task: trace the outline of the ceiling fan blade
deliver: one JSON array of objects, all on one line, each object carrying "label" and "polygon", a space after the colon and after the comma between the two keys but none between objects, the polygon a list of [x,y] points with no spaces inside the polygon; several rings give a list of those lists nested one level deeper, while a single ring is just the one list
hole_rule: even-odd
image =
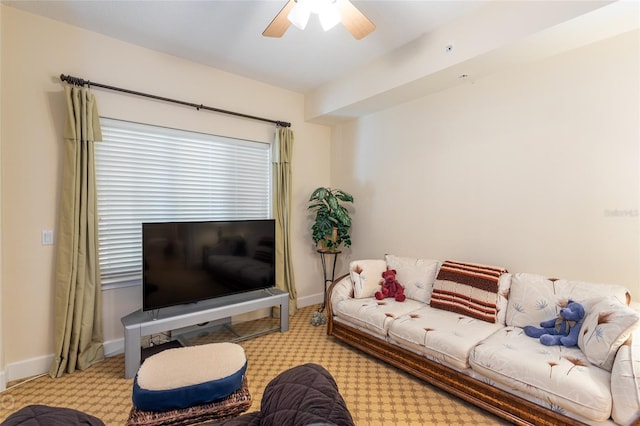
[{"label": "ceiling fan blade", "polygon": [[348,0],[336,0],[342,19],[342,23],[349,31],[355,39],[360,40],[375,30],[376,26]]},{"label": "ceiling fan blade", "polygon": [[282,37],[290,25],[291,24],[288,19],[288,15],[290,11],[295,5],[295,0],[289,0],[286,4],[275,17],[266,29],[262,33],[263,36],[272,37]]}]

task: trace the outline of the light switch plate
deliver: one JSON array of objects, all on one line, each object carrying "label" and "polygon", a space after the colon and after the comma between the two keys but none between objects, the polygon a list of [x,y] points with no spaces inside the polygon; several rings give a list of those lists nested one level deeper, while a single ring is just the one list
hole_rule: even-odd
[{"label": "light switch plate", "polygon": [[53,231],[51,230],[43,230],[41,233],[41,241],[42,245],[53,245],[54,243],[54,238]]}]

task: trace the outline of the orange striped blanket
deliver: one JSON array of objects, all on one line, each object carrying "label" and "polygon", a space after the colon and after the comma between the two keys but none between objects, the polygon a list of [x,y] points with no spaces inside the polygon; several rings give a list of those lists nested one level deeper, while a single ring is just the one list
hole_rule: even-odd
[{"label": "orange striped blanket", "polygon": [[500,276],[508,271],[504,268],[445,260],[436,278],[430,303],[431,307],[441,309],[466,315],[484,321],[495,323],[497,314],[498,284]]}]

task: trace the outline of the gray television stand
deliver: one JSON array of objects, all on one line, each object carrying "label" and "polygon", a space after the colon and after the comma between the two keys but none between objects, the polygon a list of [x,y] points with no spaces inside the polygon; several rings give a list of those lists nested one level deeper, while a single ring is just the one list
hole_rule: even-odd
[{"label": "gray television stand", "polygon": [[141,353],[140,337],[225,318],[279,305],[280,309],[280,332],[288,332],[289,324],[289,294],[279,289],[269,289],[242,293],[204,301],[192,304],[163,308],[152,311],[145,311],[139,310],[121,318],[124,329],[125,378],[133,378],[140,367]]}]

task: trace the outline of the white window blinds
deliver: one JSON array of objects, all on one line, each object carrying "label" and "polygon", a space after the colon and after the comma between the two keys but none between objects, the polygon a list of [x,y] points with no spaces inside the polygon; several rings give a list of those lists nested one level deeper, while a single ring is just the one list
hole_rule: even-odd
[{"label": "white window blinds", "polygon": [[99,260],[103,285],[141,281],[142,264],[141,227],[142,222],[193,221],[245,219],[263,219],[271,217],[271,171],[270,144],[229,138],[103,118],[101,118],[103,141],[95,144],[96,171],[99,225]]}]

